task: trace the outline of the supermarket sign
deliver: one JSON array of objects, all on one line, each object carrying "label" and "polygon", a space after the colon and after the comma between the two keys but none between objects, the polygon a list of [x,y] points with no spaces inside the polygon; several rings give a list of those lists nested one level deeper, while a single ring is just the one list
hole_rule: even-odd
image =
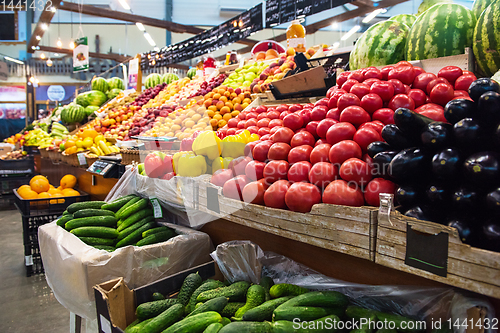
[{"label": "supermarket sign", "polygon": [[88,37],[83,37],[75,40],[75,48],[73,51],[73,72],[77,72],[86,71],[89,69],[89,56]]},{"label": "supermarket sign", "polygon": [[0,86],[0,102],[25,102],[26,100],[26,91],[24,86]]}]

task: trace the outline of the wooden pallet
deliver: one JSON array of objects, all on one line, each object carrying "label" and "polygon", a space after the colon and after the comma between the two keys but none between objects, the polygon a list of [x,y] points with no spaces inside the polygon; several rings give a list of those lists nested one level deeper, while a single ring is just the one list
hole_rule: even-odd
[{"label": "wooden pallet", "polygon": [[[472,247],[461,242],[457,230],[440,224],[409,218],[390,208],[392,203],[388,200],[382,200],[382,206],[378,216],[378,221],[375,262],[382,265],[440,282],[493,297],[500,298],[500,253],[485,250]],[[435,236],[440,233],[445,233],[449,234],[447,271],[446,278],[405,264],[405,260],[407,244],[407,229],[408,225],[417,232]]]}]

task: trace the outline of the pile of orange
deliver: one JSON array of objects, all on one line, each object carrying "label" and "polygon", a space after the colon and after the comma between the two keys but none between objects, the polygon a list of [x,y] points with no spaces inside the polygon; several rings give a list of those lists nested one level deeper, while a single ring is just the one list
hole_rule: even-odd
[{"label": "pile of orange", "polygon": [[204,96],[204,100],[199,102],[207,109],[207,115],[211,118],[210,123],[214,130],[218,128],[224,127],[231,118],[236,117],[252,102],[250,92],[241,92],[241,88],[237,88],[239,95],[234,88],[223,86],[218,87],[220,88],[215,88]]},{"label": "pile of orange", "polygon": [[[25,200],[39,199],[63,197],[74,196],[79,196],[80,194],[78,191],[73,189],[77,182],[76,176],[70,175],[65,175],[60,182],[60,186],[56,188],[50,184],[47,178],[41,175],[37,175],[31,179],[29,185],[23,185],[17,189],[17,193]],[[64,203],[64,200],[51,200],[50,204],[59,203]]]}]

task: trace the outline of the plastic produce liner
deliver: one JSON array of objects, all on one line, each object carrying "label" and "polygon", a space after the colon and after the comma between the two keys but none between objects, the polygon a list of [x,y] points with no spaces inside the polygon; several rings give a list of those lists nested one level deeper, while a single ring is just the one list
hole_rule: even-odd
[{"label": "plastic produce liner", "polygon": [[[345,294],[353,304],[374,310],[398,314],[418,320],[426,320],[427,333],[431,331],[431,322],[436,322],[441,318],[442,328],[447,327],[449,318],[453,324],[458,319],[459,327],[454,327],[453,331],[459,333],[465,332],[465,326],[461,326],[467,318],[467,310],[476,307],[482,307],[486,309],[487,316],[491,321],[495,316],[494,309],[487,300],[473,296],[469,293],[463,294],[451,288],[436,288],[405,286],[368,285],[351,283],[328,277],[313,270],[284,256],[271,252],[265,252],[257,245],[249,241],[232,241],[218,245],[216,250],[210,254],[218,265],[225,278],[231,282],[243,280],[255,283],[260,282],[260,274],[269,276],[273,279],[275,284],[282,283],[292,283],[313,290],[334,290]],[[494,332],[491,329],[484,332]]]}]

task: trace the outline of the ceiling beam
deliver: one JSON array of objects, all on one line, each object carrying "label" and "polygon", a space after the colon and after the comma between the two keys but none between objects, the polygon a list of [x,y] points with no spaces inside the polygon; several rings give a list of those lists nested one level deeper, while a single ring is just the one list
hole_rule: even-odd
[{"label": "ceiling beam", "polygon": [[[89,52],[89,57],[94,58],[113,60],[121,63],[122,62],[132,59],[134,57],[129,57],[113,53],[110,54],[100,53]],[[44,46],[40,45],[40,51],[43,51],[53,53],[67,54],[68,55],[73,56],[73,50],[69,49],[63,49],[55,47],[48,46]]]},{"label": "ceiling beam", "polygon": [[34,30],[27,46],[27,52],[32,53],[36,52],[32,47],[36,47],[40,42],[36,39],[36,35],[37,36],[43,37],[45,30],[41,28],[43,24],[46,24],[48,28],[52,19],[55,14],[51,9],[51,2],[47,1]]}]

